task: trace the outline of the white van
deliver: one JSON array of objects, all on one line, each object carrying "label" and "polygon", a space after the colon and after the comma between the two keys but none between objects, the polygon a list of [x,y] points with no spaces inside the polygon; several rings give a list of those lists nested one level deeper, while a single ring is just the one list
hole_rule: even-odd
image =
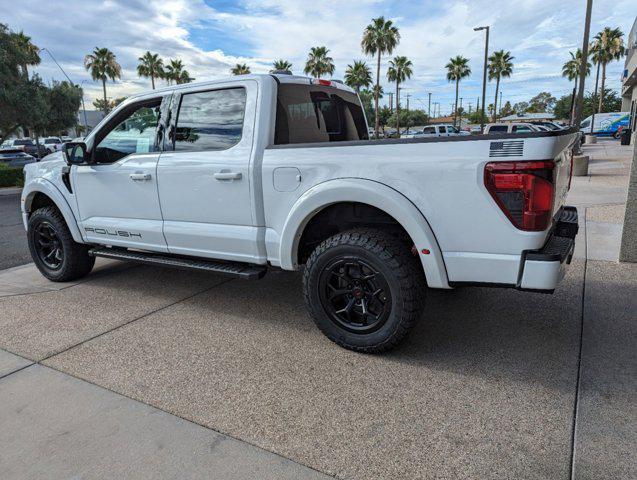
[{"label": "white van", "polygon": [[630,124],[630,112],[611,112],[607,113],[601,113],[595,114],[593,128],[591,133],[591,125],[592,115],[583,120],[580,126],[580,130],[585,134],[593,134],[600,137],[607,137],[611,136],[618,138],[618,132],[621,126],[624,129],[628,128]]}]

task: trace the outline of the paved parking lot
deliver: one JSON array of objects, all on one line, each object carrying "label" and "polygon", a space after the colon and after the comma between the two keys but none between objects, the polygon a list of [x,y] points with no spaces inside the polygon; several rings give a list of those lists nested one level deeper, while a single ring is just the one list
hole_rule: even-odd
[{"label": "paved parking lot", "polygon": [[[62,286],[42,281],[30,265],[0,272],[0,349],[0,424],[9,426],[0,435],[7,478],[42,478],[43,471],[57,472],[57,477],[203,478],[215,472],[218,478],[443,478],[571,478],[585,479],[637,477],[634,452],[637,411],[635,406],[637,266],[610,261],[616,244],[611,224],[620,221],[612,198],[621,199],[621,182],[612,193],[595,180],[593,186],[602,190],[603,203],[586,196],[587,179],[578,179],[572,195],[580,206],[581,229],[576,257],[562,286],[553,296],[502,289],[473,288],[427,292],[428,309],[413,333],[399,349],[384,355],[363,355],[337,348],[317,330],[304,310],[297,273],[272,272],[259,282],[246,282],[213,275],[104,262],[84,282]],[[109,472],[109,462],[119,467]],[[99,456],[106,450],[108,462]]]}]

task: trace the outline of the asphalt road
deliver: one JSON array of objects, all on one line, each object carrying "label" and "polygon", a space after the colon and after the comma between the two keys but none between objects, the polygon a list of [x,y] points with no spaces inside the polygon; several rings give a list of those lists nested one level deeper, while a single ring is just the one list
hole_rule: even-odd
[{"label": "asphalt road", "polygon": [[0,195],[0,270],[32,262],[29,252],[20,212],[20,194],[13,195]]}]

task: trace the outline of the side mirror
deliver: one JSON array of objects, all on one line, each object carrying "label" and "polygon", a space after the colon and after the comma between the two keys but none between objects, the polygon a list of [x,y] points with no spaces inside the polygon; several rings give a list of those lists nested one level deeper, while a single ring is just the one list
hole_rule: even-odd
[{"label": "side mirror", "polygon": [[64,158],[68,165],[79,165],[88,163],[89,159],[87,145],[83,142],[68,142],[63,145],[63,154]]}]

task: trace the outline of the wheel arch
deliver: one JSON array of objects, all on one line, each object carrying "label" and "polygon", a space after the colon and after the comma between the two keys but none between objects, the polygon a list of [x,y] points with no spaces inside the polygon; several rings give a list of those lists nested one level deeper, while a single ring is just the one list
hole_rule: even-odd
[{"label": "wheel arch", "polygon": [[[422,266],[429,286],[436,288],[449,288],[447,275],[442,254],[434,233],[422,213],[404,196],[395,190],[381,183],[365,179],[345,178],[327,181],[317,185],[305,192],[293,206],[288,215],[280,236],[279,255],[281,267],[285,269],[297,269],[299,262],[299,246],[305,230],[314,217],[327,208],[340,203],[356,203],[370,206],[392,218],[409,236],[418,250]],[[423,249],[429,250],[429,254],[421,253]]]},{"label": "wheel arch", "polygon": [[22,194],[22,211],[25,228],[28,226],[28,219],[31,213],[36,209],[45,206],[53,206],[60,211],[74,240],[79,243],[85,243],[79,230],[75,216],[67,201],[57,187],[47,180],[41,178],[37,178],[24,187]]}]

